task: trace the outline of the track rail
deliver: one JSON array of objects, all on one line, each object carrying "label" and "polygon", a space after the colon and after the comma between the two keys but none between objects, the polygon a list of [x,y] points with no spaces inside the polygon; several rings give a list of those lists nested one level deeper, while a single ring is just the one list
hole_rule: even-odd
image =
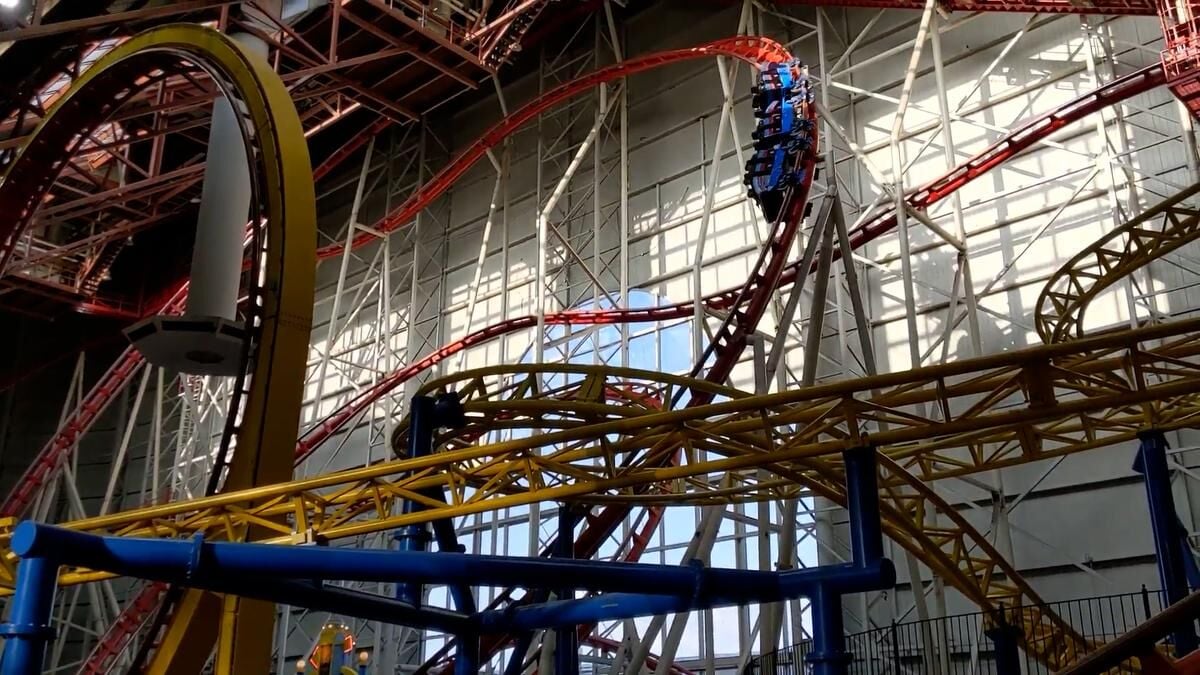
[{"label": "track rail", "polygon": [[[0,505],[0,517],[20,517],[31,504],[38,491],[56,477],[74,449],[79,438],[86,434],[120,392],[132,379],[145,359],[131,344],[123,350],[114,363],[89,391],[73,412],[67,423],[54,434],[39,451],[34,460]],[[361,135],[352,140],[313,170],[313,181],[326,177],[343,161],[370,139],[367,135]],[[189,285],[185,282],[172,290],[165,302],[154,303],[154,314],[178,314],[184,310]],[[388,126],[376,124],[367,131],[378,133]]]},{"label": "track rail", "polygon": [[113,400],[144,364],[144,357],[129,346],[88,392],[67,421],[42,448],[0,506],[0,516],[19,517],[32,503],[39,491],[58,475],[80,438],[87,433]]},{"label": "track rail", "polygon": [[[1063,128],[1103,108],[1162,85],[1165,81],[1161,66],[1155,65],[1142,69],[1025,122],[992,145],[944,175],[913,191],[906,200],[915,208],[927,208]],[[387,375],[302,434],[297,446],[298,455],[305,456],[327,440],[376,401],[416,375],[467,349],[497,338],[537,326],[536,316],[529,315],[504,320],[473,332],[432,352],[421,359]],[[694,302],[680,302],[652,308],[569,311],[547,314],[544,321],[548,325],[591,325],[666,321],[690,317],[694,314]],[[885,208],[850,233],[851,246],[856,250],[892,230],[896,224],[894,209]],[[709,311],[726,311],[735,305],[744,288],[738,287],[707,295],[701,301]],[[796,261],[784,266],[776,282],[780,286],[792,283],[800,271],[800,262]],[[401,206],[397,213],[408,210]]]},{"label": "track rail", "polygon": [[[13,160],[0,186],[0,211],[14,215],[0,229],[0,271],[33,217],[42,198],[90,133],[147,84],[146,74],[197,67],[209,75],[223,94],[239,101],[244,132],[259,150],[250,166],[255,188],[252,209],[256,232],[249,240],[254,255],[251,279],[265,279],[263,287],[252,282],[245,320],[255,337],[242,356],[247,369],[235,385],[245,406],[231,411],[226,423],[226,443],[236,433],[239,451],[227,465],[226,487],[232,490],[279,481],[292,475],[286,447],[281,454],[278,438],[298,423],[304,364],[313,308],[316,218],[314,185],[301,123],[283,82],[265,61],[247,53],[227,36],[197,25],[168,25],[141,34],[115,47],[81,75],[57,101]],[[34,465],[40,480],[45,481],[77,439],[80,428],[93,424],[104,405],[96,405],[77,418],[72,441],[51,446],[46,461]],[[256,642],[251,635],[265,627],[254,619],[273,607],[261,604],[222,624],[249,645]],[[103,403],[140,364],[126,357],[107,373],[91,401]],[[220,608],[208,606],[193,613],[177,613],[180,625],[193,621],[218,622]],[[204,662],[182,648],[171,652],[188,668],[199,668]],[[190,646],[203,652],[203,639]]]},{"label": "track rail", "polygon": [[[1149,66],[1025,123],[970,160],[911,194],[907,201],[916,208],[926,208],[1062,128],[1096,111],[1163,84],[1165,80],[1161,66]],[[416,375],[469,348],[509,334],[536,326],[536,317],[531,315],[511,318],[473,332],[388,375],[352,399],[302,434],[297,445],[298,456],[306,456],[379,399]],[[590,325],[665,321],[693,316],[693,302],[684,302],[643,309],[617,309],[593,311],[570,311],[546,314],[546,325]],[[857,249],[881,236],[895,227],[895,210],[882,209],[879,214],[851,232],[851,246]],[[64,427],[53,436],[33,464],[45,464],[47,453],[67,453],[74,440],[89,427],[74,428]],[[104,408],[130,379],[128,373],[113,379],[112,385],[93,389],[79,408]],[[741,289],[737,288],[710,294],[702,299],[706,309],[723,312],[733,305]],[[9,496],[3,514],[18,515],[48,477],[36,473],[31,476],[40,483],[20,497]],[[785,266],[778,280],[779,285],[791,284],[799,273],[799,264],[794,262]],[[338,163],[326,161],[313,172],[316,179],[327,175]],[[401,205],[389,218],[403,222],[400,217],[406,213],[415,214],[410,205]],[[118,360],[141,359],[137,351],[127,350]],[[340,253],[340,248],[330,247],[319,251],[326,257]],[[474,162],[495,145],[494,141],[474,156]],[[426,190],[420,200],[427,205],[432,199]],[[455,175],[461,177],[469,166],[455,168]],[[369,137],[363,134],[355,147],[360,147]],[[360,246],[372,240],[371,236],[362,236]],[[71,419],[83,417],[82,410],[76,410]],[[585,91],[589,87],[576,87],[573,91]],[[453,181],[443,183],[446,189]]]},{"label": "track rail", "polygon": [[[457,447],[449,435],[441,440],[447,449],[427,458],[399,461],[188,503],[170,504],[69,524],[93,532],[186,536],[199,530],[215,534],[240,522],[280,522],[274,541],[289,541],[296,529],[313,527],[322,538],[350,537],[426,521],[545,501],[718,504],[741,500],[797,498],[800,483],[834,500],[843,498],[836,453],[849,444],[873,444],[886,454],[881,496],[889,533],[976,602],[1005,611],[1024,628],[1027,648],[1057,668],[1088,648],[1052,616],[1040,614],[1037,599],[986,541],[923,486],[935,480],[1090,450],[1134,437],[1148,423],[1164,430],[1188,424],[1200,406],[1200,319],[930,367],[762,396],[750,396],[708,383],[643,371],[564,366],[514,366],[483,369],[428,384],[425,391],[452,388],[464,393],[469,424],[458,434],[470,441],[494,429],[550,429],[539,437]],[[656,383],[664,399],[680,387],[701,389],[731,400],[665,412],[602,393],[629,383]],[[723,458],[664,467],[653,460],[655,451],[682,446],[710,451]],[[445,490],[448,502],[429,500],[427,512],[393,516],[392,504],[432,488]],[[530,398],[532,378],[575,372],[583,381]],[[925,418],[914,412],[919,406],[947,411],[945,419]],[[104,575],[70,571],[63,582],[88,581]],[[638,486],[671,485],[668,494],[644,494]],[[926,514],[937,514],[940,524],[928,525]],[[709,477],[720,475],[728,482],[711,483]],[[758,478],[763,467],[774,477]],[[642,457],[631,465],[624,457]]]},{"label": "track rail", "polygon": [[[374,232],[363,232],[352,239],[351,246],[357,248],[377,240],[376,232],[387,234],[406,224],[447,190],[490,150],[527,123],[548,110],[599,85],[663,66],[697,59],[727,56],[754,64],[781,62],[791,58],[790,53],[776,42],[767,38],[748,36],[722,39],[689,48],[659,52],[626,60],[597,70],[589,74],[557,86],[508,115],[459,153],[450,163],[371,228]],[[323,259],[338,256],[345,245],[335,244],[318,249],[318,258]]]},{"label": "track rail", "polygon": [[[1151,16],[1156,13],[1154,4],[1149,0],[1102,0],[1082,5],[1066,0],[949,0],[943,4],[947,11],[976,12],[1029,12],[1052,13],[1082,13],[1108,15],[1144,15]],[[919,0],[782,0],[779,4],[809,5],[921,10],[926,6]]]},{"label": "track rail", "polygon": [[109,672],[132,642],[133,638],[146,624],[156,612],[169,588],[168,584],[157,582],[147,582],[135,596],[126,603],[122,611],[100,638],[77,672],[81,675],[102,675]]},{"label": "track rail", "polygon": [[1200,193],[1200,184],[1189,188],[1151,207],[1123,225],[1112,230],[1072,258],[1057,270],[1047,282],[1038,299],[1034,325],[1045,343],[1058,343],[1083,337],[1084,315],[1089,304],[1103,291],[1151,262],[1200,238],[1200,209],[1184,205],[1185,201]]},{"label": "track rail", "polygon": [[[506,135],[541,112],[575,94],[607,81],[669,63],[721,54],[742,58],[753,52],[755,59],[772,52],[755,51],[762,46],[740,39],[723,46],[681,50],[629,62],[621,68],[606,69],[555,90],[535,103],[545,107],[538,109],[526,106],[498,126],[470,147],[428,185],[388,217],[378,229],[389,231],[401,226],[458,179],[477,160]],[[932,204],[1059,129],[1103,107],[1163,83],[1161,70],[1151,67],[1130,75],[1026,124],[966,164],[909,196],[909,203],[921,209]],[[535,317],[521,317],[483,329],[439,350],[395,374],[359,396],[301,437],[296,451],[302,456],[312,451],[369,405],[405,380],[469,346],[536,325]],[[68,425],[49,442],[31,469],[31,486],[9,496],[3,506],[5,513],[25,507],[40,484],[44,484],[73,446],[134,371],[139,354],[131,358],[125,353],[108,376],[85,399],[79,424]],[[692,302],[643,310],[609,310],[598,312],[567,312],[546,316],[546,324],[586,324],[668,320],[692,315]],[[702,300],[709,309],[727,310],[746,297],[763,298],[763,308],[771,290],[794,279],[799,270],[796,264],[778,266],[778,274],[753,276],[745,287],[716,293]],[[895,224],[894,214],[885,210],[852,233],[852,244],[859,247],[890,230]],[[327,170],[351,152],[354,147],[322,164],[318,170]],[[338,255],[342,248],[335,246],[319,250],[322,257]],[[353,243],[359,246],[372,242],[374,235],[363,235]],[[724,339],[733,344],[732,335]]]},{"label": "track rail", "polygon": [[[580,396],[540,401],[483,399],[467,405],[475,424],[461,433],[476,439],[481,432],[524,425],[559,429],[541,437],[448,451],[427,459],[393,463],[256,490],[242,495],[160,506],[73,525],[126,535],[149,533],[185,535],[199,528],[220,530],[247,517],[258,523],[290,514],[293,525],[281,524],[280,537],[287,540],[293,527],[319,522],[322,537],[350,536],[402,526],[411,520],[450,517],[545,500],[622,501],[628,504],[682,502],[709,504],[748,499],[796,497],[795,486],[800,479],[836,500],[840,477],[836,465],[822,467],[818,458],[853,443],[874,443],[905,470],[884,480],[884,490],[894,504],[889,513],[889,535],[908,536],[921,556],[932,554],[928,541],[945,545],[944,558],[926,562],[950,575],[946,560],[954,562],[958,580],[979,585],[967,596],[995,603],[1014,594],[998,580],[1016,578],[968,526],[926,528],[924,513],[950,514],[932,495],[914,499],[922,483],[1086,450],[1129,439],[1147,424],[1166,429],[1187,424],[1200,408],[1200,369],[1189,361],[1200,355],[1200,321],[1191,321],[756,398],[740,396],[726,403],[664,412],[607,406]],[[1000,605],[1019,612],[1028,645],[1076,645],[1073,649],[1043,654],[1048,663],[1066,664],[1084,645],[1065,638],[1030,600]],[[682,445],[713,450],[728,459],[666,468],[651,461],[628,467],[608,463],[611,474],[593,460]],[[435,485],[450,492],[449,504],[433,501],[421,516],[390,517],[391,503]],[[456,388],[467,393],[497,391],[485,378],[535,370],[515,366],[489,369],[432,384]],[[717,394],[717,385],[634,371],[608,370],[594,376],[616,377],[615,387],[640,377]],[[631,488],[667,481],[676,488],[667,495],[647,495]],[[912,411],[919,404],[954,413],[947,419],[925,419]],[[779,480],[763,482],[756,477],[766,452]],[[734,485],[717,489],[702,478],[719,472],[732,477]],[[624,440],[587,448],[575,443],[622,433]],[[526,452],[548,443],[565,448],[559,454],[543,456]],[[552,372],[594,372],[558,366]],[[868,431],[872,424],[885,424],[887,431]],[[536,391],[515,383],[513,391]],[[605,391],[593,383],[581,390]],[[243,508],[252,499],[261,509]],[[890,518],[908,513],[912,521]],[[531,470],[542,478],[530,484]]]},{"label": "track rail", "polygon": [[[791,56],[775,42],[764,38],[744,37],[720,40],[698,47],[654,54],[616,64],[554,89],[508,116],[460,154],[428,184],[417,191],[376,227],[376,231],[388,232],[403,225],[445,191],[491,148],[539,114],[580,93],[601,84],[657,67],[687,60],[724,55],[754,63],[783,61]],[[77,440],[94,422],[119,390],[122,376],[126,382],[141,363],[140,354],[130,348],[119,360],[120,369],[91,391],[85,399],[85,414],[51,439],[35,461],[19,489],[4,502],[5,512],[18,514],[59,469]],[[796,198],[790,201],[794,206],[795,217],[778,222],[771,236],[772,245],[764,249],[756,272],[739,295],[750,303],[750,311],[740,314],[741,322],[728,325],[723,335],[726,341],[740,339],[736,354],[727,344],[717,365],[727,373],[736,361],[745,338],[765,309],[770,290],[781,273],[791,240],[798,230],[816,156],[815,145],[803,160],[809,179],[798,189]],[[603,518],[589,520],[589,534],[583,538],[578,553],[590,557],[621,519],[616,513],[627,509],[613,509]],[[358,146],[353,141],[322,163],[315,173],[318,178],[344,159]],[[124,621],[116,625],[116,634],[106,637],[114,643],[128,641],[122,632],[134,622]],[[344,247],[337,245],[318,250],[319,259],[340,255]],[[178,311],[185,288],[179,288],[166,305]],[[366,234],[354,240],[351,246],[358,247],[371,243],[377,236]],[[380,123],[356,139],[362,141],[386,127],[386,123]],[[26,222],[31,218],[37,203],[34,199],[21,213]],[[651,514],[651,522],[657,523],[661,515]],[[25,198],[38,191],[28,187]],[[18,236],[10,236],[14,245]]]},{"label": "track rail", "polygon": [[[1102,86],[1055,109],[1027,121],[969,160],[907,195],[906,200],[912,208],[925,209],[940,201],[991,170],[1007,162],[1035,144],[1050,137],[1054,133],[1102,109],[1165,84],[1167,78],[1160,63],[1136,71]],[[850,233],[851,247],[856,249],[892,230],[896,225],[896,214],[893,206],[879,210],[864,223]]]}]

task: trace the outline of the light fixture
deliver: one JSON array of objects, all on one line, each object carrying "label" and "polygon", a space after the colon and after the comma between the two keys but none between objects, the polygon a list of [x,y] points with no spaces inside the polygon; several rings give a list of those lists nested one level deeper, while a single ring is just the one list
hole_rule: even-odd
[{"label": "light fixture", "polygon": [[11,10],[16,8],[20,0],[0,0],[0,7],[7,10]]}]

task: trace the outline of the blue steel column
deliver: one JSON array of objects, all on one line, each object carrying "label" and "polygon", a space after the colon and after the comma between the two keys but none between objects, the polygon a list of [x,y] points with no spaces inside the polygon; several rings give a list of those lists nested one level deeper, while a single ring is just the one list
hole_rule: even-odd
[{"label": "blue steel column", "polygon": [[11,604],[10,622],[0,625],[0,635],[5,636],[5,645],[0,672],[4,675],[36,675],[42,672],[44,653],[53,632],[50,622],[57,578],[58,565],[45,558],[30,557],[21,560],[18,565],[16,587]]},{"label": "blue steel column", "polygon": [[812,675],[845,675],[851,657],[844,645],[842,606],[840,595],[822,584],[810,597],[813,626],[812,650],[804,657],[806,662],[812,666]]},{"label": "blue steel column", "polygon": [[993,641],[996,675],[1021,675],[1019,644],[1021,633],[1019,628],[1007,624],[1001,616],[1000,624],[985,631],[985,635]]},{"label": "blue steel column", "polygon": [[[414,396],[411,402],[409,431],[406,451],[409,458],[428,456],[433,451],[434,433],[439,427],[457,427],[463,424],[463,410],[456,394],[433,396]],[[427,551],[431,536],[425,523],[408,525],[394,534],[400,551]],[[420,608],[423,592],[421,584],[403,582],[396,585],[396,599]],[[435,522],[435,528],[439,530],[440,548],[461,550],[456,544],[451,523],[447,520]],[[468,588],[452,587],[451,592],[460,611],[474,611],[474,604]],[[401,508],[404,515],[423,510],[424,506],[413,500],[405,500]]]},{"label": "blue steel column", "polygon": [[[1177,516],[1175,509],[1166,457],[1167,442],[1161,431],[1152,430],[1139,433],[1140,443],[1138,457],[1133,470],[1143,473],[1160,578],[1168,604],[1174,604],[1182,600],[1188,593],[1188,589],[1182,549],[1179,545],[1176,527]],[[1180,657],[1194,651],[1200,645],[1192,625],[1180,625],[1173,635],[1175,654]]]},{"label": "blue steel column", "polygon": [[[579,675],[579,655],[577,627],[573,625],[561,625],[556,628],[555,647],[555,675]],[[574,531],[577,518],[572,508],[565,504],[561,504],[558,513],[559,532],[556,542],[555,556],[559,558],[574,558]],[[574,590],[568,586],[558,590],[559,600],[569,600],[574,598]]]},{"label": "blue steel column", "polygon": [[[870,447],[848,449],[843,454],[846,478],[846,489],[853,567],[866,568],[882,560],[882,532],[878,496],[878,474],[875,448]],[[805,658],[812,667],[813,675],[844,675],[851,658],[844,645],[841,593],[832,583],[820,583],[811,597],[811,608],[813,619],[813,649]]]},{"label": "blue steel column", "polygon": [[479,635],[472,633],[461,633],[455,637],[456,651],[454,665],[454,675],[477,675],[479,668]]},{"label": "blue steel column", "polygon": [[878,496],[878,476],[875,449],[870,447],[849,449],[843,453],[846,474],[847,506],[849,515],[852,558],[855,565],[861,567],[882,559],[882,532]]},{"label": "blue steel column", "polygon": [[[407,452],[408,458],[412,459],[426,456],[432,452],[434,430],[436,429],[435,414],[435,400],[428,396],[414,396],[411,401]],[[425,551],[431,538],[425,523],[407,525],[394,535],[400,551]],[[401,582],[396,585],[396,599],[416,607],[420,607],[423,597],[423,584],[408,582]],[[407,515],[419,510],[419,504],[412,500],[405,500],[401,507],[402,513]]]}]

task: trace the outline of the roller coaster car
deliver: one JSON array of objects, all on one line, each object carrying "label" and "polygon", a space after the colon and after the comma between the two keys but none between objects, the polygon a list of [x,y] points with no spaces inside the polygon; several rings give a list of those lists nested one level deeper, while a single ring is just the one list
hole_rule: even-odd
[{"label": "roller coaster car", "polygon": [[755,155],[746,163],[744,181],[749,188],[749,196],[757,202],[768,220],[773,223],[780,217],[788,187],[804,184],[805,177],[802,169],[798,168],[802,157],[812,144],[813,123],[810,109],[813,99],[806,66],[795,59],[780,63],[763,64],[759,67],[758,84],[752,88],[752,102],[758,123],[751,135],[754,140]]}]

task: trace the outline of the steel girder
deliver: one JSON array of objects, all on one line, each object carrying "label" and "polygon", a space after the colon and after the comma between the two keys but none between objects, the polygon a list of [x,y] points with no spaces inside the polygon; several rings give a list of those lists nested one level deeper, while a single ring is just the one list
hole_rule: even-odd
[{"label": "steel girder", "polygon": [[[86,71],[51,109],[12,164],[0,189],[0,208],[17,216],[3,238],[2,262],[33,216],[39,198],[62,170],[79,141],[111,114],[146,74],[171,69],[182,57],[205,68],[222,87],[244,105],[249,126],[246,131],[259,151],[251,163],[260,188],[259,202],[269,244],[263,255],[263,276],[267,280],[261,296],[252,297],[257,336],[250,385],[237,434],[238,446],[225,480],[229,490],[282,481],[291,476],[291,453],[278,449],[289,444],[298,420],[315,282],[315,195],[303,129],[283,83],[266,62],[242,50],[235,42],[215,31],[195,25],[177,25],[157,29],[123,42]],[[211,644],[195,633],[172,644],[172,635],[182,636],[192,626],[222,627],[218,673],[236,662],[238,672],[265,669],[274,611],[272,605],[226,599],[225,620],[220,622],[221,603],[196,594],[183,600],[165,639],[169,648],[161,649],[151,672],[202,667]]]},{"label": "steel girder", "polygon": [[[924,485],[932,481],[1083,451],[1132,437],[1142,428],[1172,429],[1189,424],[1200,409],[1200,319],[931,367],[763,396],[650,372],[578,366],[516,366],[485,369],[429,384],[430,390],[451,386],[464,395],[469,425],[441,441],[447,449],[428,458],[386,463],[325,476],[69,523],[69,527],[106,534],[177,537],[202,532],[213,538],[236,538],[255,526],[274,532],[266,541],[288,543],[311,537],[334,540],[409,524],[543,501],[706,504],[795,497],[805,488],[839,501],[841,468],[830,455],[852,445],[873,444],[886,455],[881,496],[889,535],[908,547],[973,600],[991,608],[1007,608],[1025,629],[1026,646],[1050,665],[1064,665],[1087,648],[1061,622],[1040,613],[1037,598],[982,537]],[[646,404],[647,386],[663,399],[680,387],[709,391],[728,401],[664,412]],[[427,511],[393,516],[393,505],[406,498],[423,503]],[[108,575],[74,569],[63,574],[62,583],[93,581]],[[489,433],[550,429],[542,435],[491,441]],[[676,466],[662,466],[660,457],[682,447],[684,460]],[[560,377],[563,385],[548,390],[536,387],[537,378]],[[429,487],[445,490],[447,503],[422,496]],[[950,525],[927,527],[924,514],[933,512]],[[919,403],[940,413],[935,419],[914,412]],[[636,487],[663,484],[655,494],[641,494]]]}]

